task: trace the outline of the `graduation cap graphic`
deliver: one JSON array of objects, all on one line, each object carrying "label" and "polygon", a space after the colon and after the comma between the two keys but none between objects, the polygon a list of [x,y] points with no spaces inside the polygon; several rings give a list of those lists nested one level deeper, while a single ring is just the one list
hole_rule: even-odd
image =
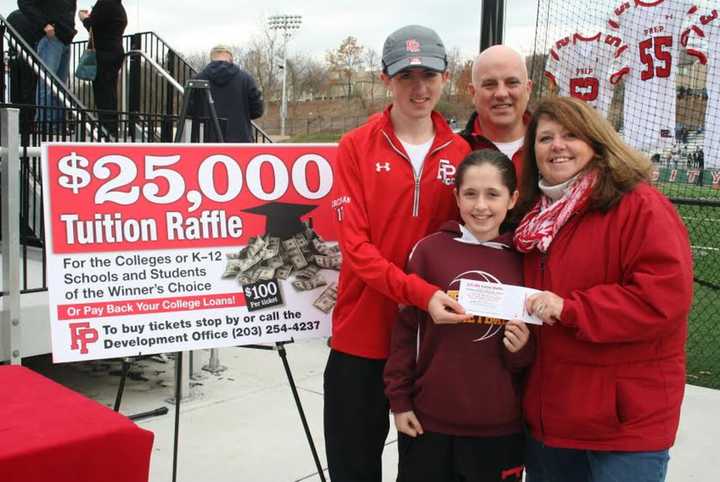
[{"label": "graduation cap graphic", "polygon": [[266,204],[242,210],[244,212],[266,216],[267,220],[266,227],[266,234],[283,239],[287,239],[295,234],[303,232],[306,227],[299,218],[308,213],[317,207],[317,205],[296,204],[279,202],[271,202]]}]

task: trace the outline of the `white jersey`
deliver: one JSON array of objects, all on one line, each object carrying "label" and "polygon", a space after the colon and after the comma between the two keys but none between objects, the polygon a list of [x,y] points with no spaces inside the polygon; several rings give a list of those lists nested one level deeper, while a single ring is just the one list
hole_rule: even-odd
[{"label": "white jersey", "polygon": [[611,79],[614,61],[627,48],[618,36],[604,34],[599,32],[591,37],[584,37],[578,32],[557,41],[549,53],[544,74],[557,88],[558,95],[575,97],[585,101],[607,116],[612,99],[615,79]]},{"label": "white jersey", "polygon": [[702,63],[707,65],[706,87],[707,93],[703,149],[704,153],[705,168],[720,168],[720,108],[717,107],[720,103],[720,8],[701,11],[694,24],[683,35],[683,45],[688,47],[688,53],[697,56]]},{"label": "white jersey", "polygon": [[681,33],[687,26],[689,16],[695,9],[691,0],[624,0],[614,11],[614,15],[607,21],[610,28],[617,32],[629,47],[621,56],[619,65],[615,74],[618,79],[625,76],[624,120],[624,135],[627,142],[641,150],[647,151],[668,146],[674,142],[676,119],[676,95],[675,76],[679,55]]}]

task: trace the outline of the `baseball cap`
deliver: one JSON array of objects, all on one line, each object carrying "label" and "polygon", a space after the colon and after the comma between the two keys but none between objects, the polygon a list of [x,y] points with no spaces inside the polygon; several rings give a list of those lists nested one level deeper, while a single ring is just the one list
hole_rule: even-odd
[{"label": "baseball cap", "polygon": [[445,71],[447,66],[447,55],[443,42],[435,31],[427,27],[416,25],[408,25],[397,30],[388,36],[384,44],[382,58],[383,69],[387,75],[391,77],[407,68],[420,67],[440,72]]}]

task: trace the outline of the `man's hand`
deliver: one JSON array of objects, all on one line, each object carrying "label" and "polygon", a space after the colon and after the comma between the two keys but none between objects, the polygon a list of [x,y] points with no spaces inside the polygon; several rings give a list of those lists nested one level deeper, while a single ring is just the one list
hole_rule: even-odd
[{"label": "man's hand", "polygon": [[395,425],[398,431],[403,433],[413,438],[423,434],[423,429],[420,423],[416,417],[413,411],[408,411],[400,413],[394,414],[393,413]]},{"label": "man's hand", "polygon": [[470,318],[465,312],[462,306],[443,291],[438,290],[432,296],[428,304],[427,310],[435,324],[447,324],[460,323]]},{"label": "man's hand", "polygon": [[510,320],[505,325],[503,342],[507,350],[513,353],[517,352],[525,346],[529,338],[529,330],[527,326],[524,322],[517,320]]},{"label": "man's hand", "polygon": [[89,18],[89,11],[84,9],[78,11],[78,16],[80,20],[80,21],[84,21],[88,16]]},{"label": "man's hand", "polygon": [[55,36],[55,29],[53,25],[49,24],[47,24],[43,29],[45,33],[48,38],[51,38]]}]

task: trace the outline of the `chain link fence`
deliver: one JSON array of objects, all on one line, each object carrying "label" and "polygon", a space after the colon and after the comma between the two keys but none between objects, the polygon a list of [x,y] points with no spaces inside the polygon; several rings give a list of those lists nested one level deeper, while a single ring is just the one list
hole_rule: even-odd
[{"label": "chain link fence", "polygon": [[689,322],[689,334],[687,342],[688,383],[720,390],[720,240],[720,69],[720,17],[716,0],[668,0],[644,4],[622,0],[599,0],[590,3],[577,0],[539,0],[534,52],[527,62],[535,85],[534,100],[553,93],[581,97],[603,112],[630,144],[646,153],[654,163],[654,184],[674,202],[689,231],[694,259],[694,300]]},{"label": "chain link fence", "polygon": [[[718,322],[720,318],[720,195],[720,190],[715,190],[715,199],[692,198],[686,196],[694,192],[689,187],[661,181],[657,186],[670,194],[671,199],[676,205],[689,231],[693,253],[694,267],[694,300],[689,322],[689,332],[687,344],[688,383],[712,388],[720,389],[720,326]],[[702,191],[698,189],[693,193],[703,195]],[[677,196],[679,190],[685,197]]]}]

